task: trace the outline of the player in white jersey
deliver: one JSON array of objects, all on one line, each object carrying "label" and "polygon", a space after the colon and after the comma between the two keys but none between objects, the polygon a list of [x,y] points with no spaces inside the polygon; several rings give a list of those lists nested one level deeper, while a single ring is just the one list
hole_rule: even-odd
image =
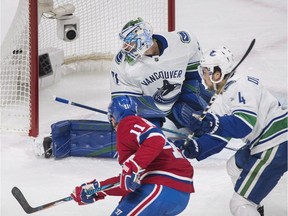
[{"label": "player in white jersey", "polygon": [[[279,180],[287,170],[287,109],[282,108],[277,99],[264,88],[258,79],[251,76],[241,76],[240,72],[234,74],[230,74],[233,66],[233,55],[229,50],[224,47],[211,50],[204,54],[200,62],[201,67],[200,71],[207,87],[218,91],[218,97],[212,105],[210,110],[202,121],[198,120],[197,116],[197,112],[190,116],[190,128],[198,138],[191,139],[188,144],[184,146],[184,153],[187,157],[202,160],[222,150],[230,138],[241,138],[247,144],[235,153],[235,155],[227,161],[227,170],[235,186],[233,196],[230,202],[230,209],[232,214],[236,216],[257,216],[261,212],[260,203],[270,192],[277,184]],[[263,210],[259,215],[264,215]]]},{"label": "player in white jersey", "polygon": [[112,97],[123,95],[138,96],[151,96],[156,106],[161,110],[169,114],[169,118],[178,126],[183,127],[177,118],[182,115],[182,108],[184,104],[197,110],[203,110],[211,97],[211,93],[205,89],[201,82],[201,77],[199,76],[197,68],[202,54],[198,41],[195,36],[185,31],[153,33],[151,25],[140,18],[127,23],[123,28],[120,34],[120,38],[123,42],[122,48],[114,58],[111,73],[111,93]]}]

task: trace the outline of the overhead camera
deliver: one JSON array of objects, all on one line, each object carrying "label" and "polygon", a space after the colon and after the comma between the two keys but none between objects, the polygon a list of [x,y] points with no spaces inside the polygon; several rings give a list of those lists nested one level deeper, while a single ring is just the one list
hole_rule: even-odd
[{"label": "overhead camera", "polygon": [[57,19],[57,34],[58,38],[65,41],[69,41],[69,42],[73,41],[79,37],[79,18],[70,14],[71,15],[66,15],[61,17]]},{"label": "overhead camera", "polygon": [[52,7],[53,9],[53,0],[49,6],[45,5],[46,7],[42,6],[43,8],[42,12],[49,16],[49,17],[57,20],[57,35],[59,39],[70,42],[76,40],[79,36],[79,18],[73,14],[75,11],[75,6],[72,4],[67,4],[59,6],[58,7],[51,10]]}]

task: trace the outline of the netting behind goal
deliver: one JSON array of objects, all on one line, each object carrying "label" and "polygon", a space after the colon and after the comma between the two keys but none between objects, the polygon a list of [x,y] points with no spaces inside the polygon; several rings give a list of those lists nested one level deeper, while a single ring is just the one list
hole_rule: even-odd
[{"label": "netting behind goal", "polygon": [[119,32],[125,23],[140,16],[146,21],[150,22],[155,31],[169,31],[174,30],[175,0],[62,0],[20,0],[17,11],[11,26],[5,38],[1,47],[1,96],[0,100],[1,112],[1,131],[16,131],[26,133],[36,137],[38,133],[38,81],[48,76],[55,78],[57,69],[63,65],[85,60],[112,59],[112,56],[119,50],[120,44],[118,37]]}]

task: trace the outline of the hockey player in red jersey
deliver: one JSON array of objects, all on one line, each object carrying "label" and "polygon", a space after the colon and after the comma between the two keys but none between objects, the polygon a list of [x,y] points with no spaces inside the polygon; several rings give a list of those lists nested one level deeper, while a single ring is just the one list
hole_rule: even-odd
[{"label": "hockey player in red jersey", "polygon": [[[104,199],[107,195],[123,197],[120,202],[111,215],[158,215],[176,215],[182,212],[186,207],[189,201],[190,195],[194,190],[192,178],[193,176],[193,168],[189,161],[182,155],[180,151],[171,141],[166,138],[161,129],[157,127],[150,122],[136,115],[137,111],[137,104],[129,96],[120,96],[113,99],[109,106],[108,113],[109,119],[116,131],[116,147],[119,155],[118,160],[119,164],[122,165],[122,173],[118,176],[110,178],[104,181],[93,181],[76,187],[74,192],[71,195],[78,204],[81,205],[92,203],[100,199]],[[99,191],[99,188],[106,188],[106,190]]]}]

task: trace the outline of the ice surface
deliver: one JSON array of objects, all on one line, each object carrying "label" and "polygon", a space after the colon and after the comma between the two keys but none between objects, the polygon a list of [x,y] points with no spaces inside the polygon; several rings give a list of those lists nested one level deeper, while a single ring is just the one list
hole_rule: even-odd
[{"label": "ice surface", "polygon": [[[282,103],[287,105],[287,1],[279,0],[219,0],[215,1],[203,0],[199,1],[184,0],[176,2],[176,23],[177,29],[187,29],[194,33],[198,38],[204,51],[213,47],[224,45],[230,48],[238,60],[242,57],[252,39],[256,37],[256,45],[251,53],[239,68],[237,73],[248,73],[259,76],[270,91],[277,96]],[[115,160],[95,158],[67,158],[62,160],[46,159],[35,156],[32,146],[32,139],[25,136],[10,134],[1,134],[1,216],[17,216],[26,215],[10,192],[13,186],[18,186],[23,192],[30,204],[34,207],[68,196],[75,186],[95,178],[101,180],[118,174],[120,168]],[[56,121],[67,119],[99,119],[106,120],[106,116],[82,109],[54,102],[51,98],[55,95],[73,100],[77,102],[105,110],[109,102],[109,68],[105,65],[103,71],[67,74],[61,81],[40,91],[40,137],[50,133],[50,125]],[[196,191],[191,197],[188,207],[181,215],[216,216],[226,216],[231,215],[229,211],[229,200],[233,192],[233,187],[225,169],[225,162],[234,153],[230,150],[224,149],[221,153],[201,162],[192,159],[195,170],[194,182]],[[117,204],[119,197],[108,197],[107,199],[88,206],[78,206],[72,201],[32,215],[44,216],[109,215]],[[266,198],[263,203],[265,207],[265,216],[287,216],[287,173],[275,189]],[[1,42],[10,22],[11,17],[16,9],[17,1],[1,0]],[[235,140],[228,145],[232,147],[240,146],[241,142]]]}]

